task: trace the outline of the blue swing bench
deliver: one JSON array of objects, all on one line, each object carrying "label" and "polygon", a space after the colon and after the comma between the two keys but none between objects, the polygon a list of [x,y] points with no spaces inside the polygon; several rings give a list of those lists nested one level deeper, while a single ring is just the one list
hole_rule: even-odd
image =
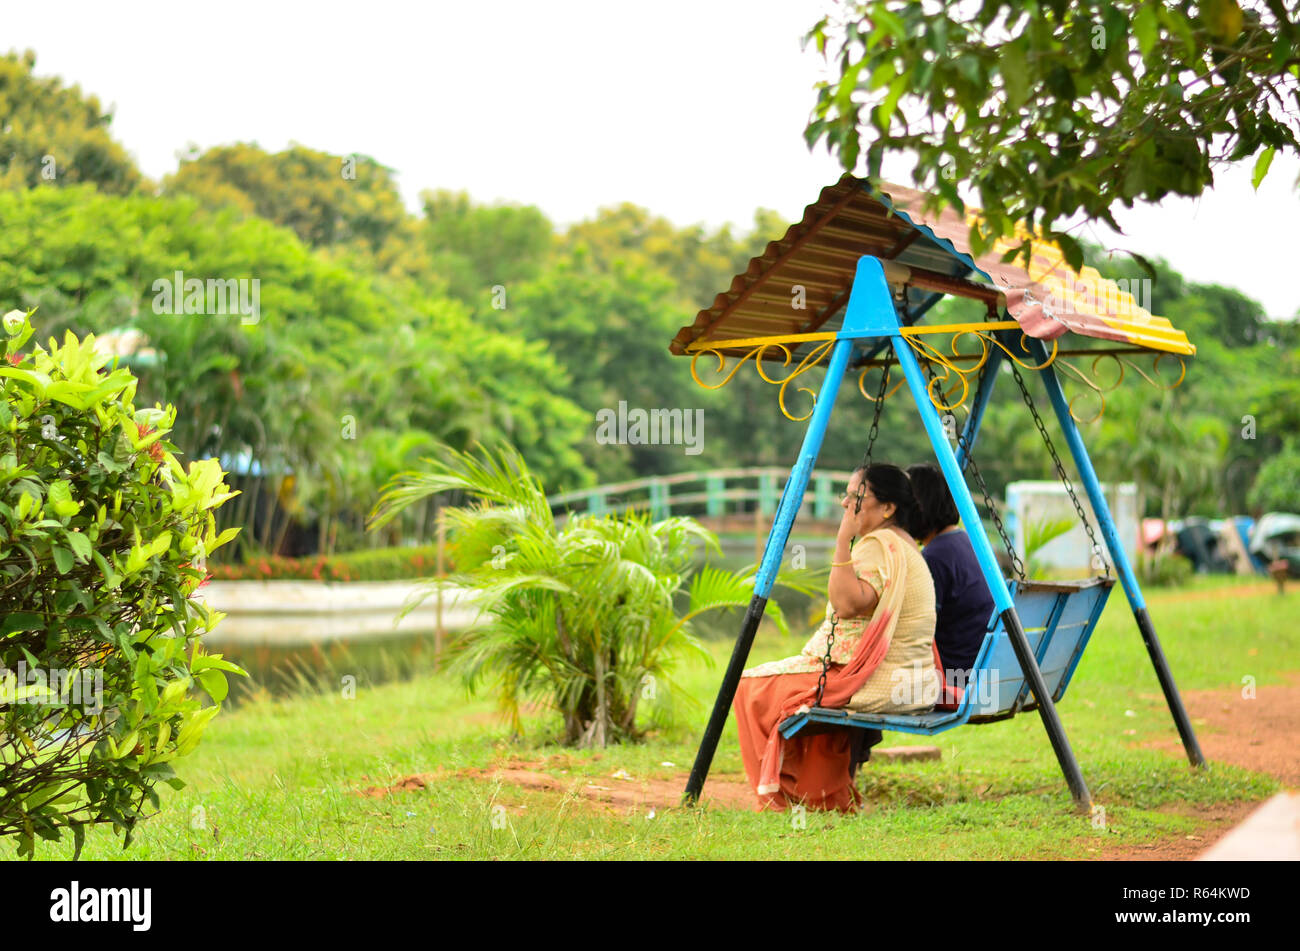
[{"label": "blue swing bench", "polygon": [[[915,714],[861,714],[840,708],[815,707],[786,719],[778,727],[786,739],[804,731],[811,734],[835,727],[868,728],[925,735],[934,735],[965,724],[979,724],[1005,719],[1037,707],[1000,616],[995,614],[978,653],[962,701],[956,710],[937,710]],[[1098,577],[1079,582],[1009,581],[1016,611],[1054,704],[1061,700],[1107,601],[1114,579]]]}]

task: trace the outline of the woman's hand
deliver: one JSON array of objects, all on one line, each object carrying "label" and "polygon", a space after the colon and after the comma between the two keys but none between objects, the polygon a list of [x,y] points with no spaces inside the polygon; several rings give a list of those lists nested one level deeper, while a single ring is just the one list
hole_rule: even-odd
[{"label": "woman's hand", "polygon": [[858,472],[853,475],[841,499],[843,514],[838,528],[828,587],[828,598],[836,614],[842,618],[870,617],[879,599],[875,590],[858,577],[852,565],[852,547],[854,539],[865,535],[876,504],[872,496],[871,505],[859,509],[859,503],[866,501],[862,496],[865,487],[861,484],[862,473]]},{"label": "woman's hand", "polygon": [[838,526],[837,531],[837,548],[839,543],[850,541],[856,535],[855,528],[855,519],[850,509],[845,509],[841,521]]},{"label": "woman's hand", "polygon": [[874,588],[859,578],[852,564],[851,536],[845,536],[841,527],[841,533],[837,538],[828,585],[828,599],[839,618],[852,618],[869,617],[874,611],[879,598]]}]

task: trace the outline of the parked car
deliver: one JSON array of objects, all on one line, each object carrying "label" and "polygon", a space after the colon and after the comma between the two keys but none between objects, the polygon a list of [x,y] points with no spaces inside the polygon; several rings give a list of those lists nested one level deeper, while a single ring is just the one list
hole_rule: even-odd
[{"label": "parked car", "polygon": [[1268,513],[1257,521],[1251,533],[1249,547],[1251,553],[1265,562],[1287,561],[1289,577],[1300,577],[1300,515],[1289,513]]}]

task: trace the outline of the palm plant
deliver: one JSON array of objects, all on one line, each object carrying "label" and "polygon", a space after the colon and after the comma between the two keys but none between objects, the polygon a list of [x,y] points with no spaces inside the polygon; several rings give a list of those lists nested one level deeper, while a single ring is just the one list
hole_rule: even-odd
[{"label": "palm plant", "polygon": [[1026,525],[1024,539],[1026,574],[1031,579],[1040,579],[1046,576],[1048,566],[1037,557],[1038,552],[1055,539],[1071,531],[1074,525],[1074,519],[1066,517],[1054,519],[1044,517]]},{"label": "palm plant", "polygon": [[[684,696],[670,678],[675,665],[688,654],[710,659],[693,630],[692,621],[704,612],[746,606],[752,595],[753,574],[747,569],[729,573],[706,565],[687,579],[700,545],[720,551],[715,536],[689,517],[655,521],[634,512],[600,517],[578,514],[557,525],[541,486],[516,450],[508,447],[476,458],[444,446],[425,472],[404,472],[388,485],[371,515],[371,527],[381,527],[407,506],[436,493],[459,490],[472,504],[446,510],[448,539],[458,571],[443,582],[435,580],[422,593],[421,601],[442,584],[471,593],[479,610],[478,620],[451,645],[451,668],[472,692],[489,684],[516,733],[522,732],[521,707],[526,700],[540,701],[563,715],[563,740],[567,745],[598,746],[640,738],[636,720],[640,700],[652,700],[659,722],[670,722],[673,699]],[[807,592],[816,590],[815,576],[805,571],[781,580],[788,587]],[[767,610],[783,633],[789,629],[774,600]],[[684,590],[687,604],[679,616],[674,599]]]}]

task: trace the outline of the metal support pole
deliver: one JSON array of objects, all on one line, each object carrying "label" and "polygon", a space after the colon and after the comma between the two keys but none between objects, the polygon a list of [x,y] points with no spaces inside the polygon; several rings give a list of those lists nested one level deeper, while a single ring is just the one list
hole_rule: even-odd
[{"label": "metal support pole", "polygon": [[[903,326],[912,326],[919,322],[926,312],[948,295],[941,292],[936,292],[929,297],[908,315],[908,319],[904,322]],[[889,344],[889,337],[882,337],[870,346],[864,349],[862,353],[854,362],[854,366],[859,366],[877,357]]]},{"label": "metal support pole", "polygon": [[992,393],[1002,361],[1002,352],[1000,348],[993,347],[982,375],[971,410],[963,429],[956,456],[960,469],[964,472],[973,450],[982,422],[983,417]]},{"label": "metal support pole", "polygon": [[[1038,710],[1076,805],[1083,811],[1090,810],[1090,794],[1014,606],[1010,592],[999,568],[986,534],[972,529],[968,534],[1020,666],[1038,703]],[[907,382],[963,522],[972,528],[981,524],[960,468],[929,396],[920,366],[910,346],[900,333],[894,337],[895,354],[906,375]]]},{"label": "metal support pole", "polygon": [[[1079,474],[1101,528],[1104,539],[1134,614],[1140,632],[1189,760],[1194,766],[1203,767],[1206,763],[1145,604],[1144,598],[1126,552],[1120,540],[1101,486],[1070,411],[1068,403],[1053,367],[1049,365],[1038,373],[1045,386]],[[1029,348],[1036,362],[1041,364],[1047,361],[1049,353],[1042,340],[1030,338]]]},{"label": "metal support pole", "polygon": [[803,499],[811,473],[820,450],[838,391],[854,344],[851,339],[840,339],[834,343],[827,369],[800,452],[784,488],[755,580],[754,593],[743,622],[692,769],[683,798],[683,804],[692,804],[698,801],[738,686],[783,555],[790,531]]}]

